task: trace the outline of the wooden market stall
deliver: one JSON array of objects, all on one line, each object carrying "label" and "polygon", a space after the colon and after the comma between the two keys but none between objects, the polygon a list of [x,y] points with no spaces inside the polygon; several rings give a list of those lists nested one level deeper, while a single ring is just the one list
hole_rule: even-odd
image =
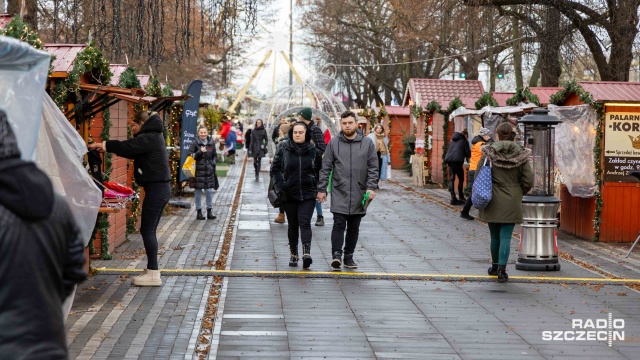
[{"label": "wooden market stall", "polygon": [[[580,237],[607,242],[633,242],[640,231],[640,182],[627,173],[631,170],[640,170],[640,104],[640,83],[607,82],[603,81],[589,81],[570,84],[555,96],[560,97],[556,103],[563,106],[580,105],[590,95],[593,100],[592,105],[595,111],[602,109],[597,114],[600,128],[602,132],[600,154],[595,163],[601,173],[600,199],[597,191],[595,196],[589,198],[575,197],[570,194],[567,187],[563,185],[561,191],[561,230]],[[596,129],[596,140],[599,129]]]},{"label": "wooden market stall", "polygon": [[[413,124],[410,119],[410,108],[407,106],[385,106],[386,115],[381,120],[389,141],[390,159],[390,164],[392,169],[401,169],[403,165],[403,160],[401,156],[403,148],[403,139],[407,136],[413,134]],[[378,114],[381,109],[376,108],[375,110]]]},{"label": "wooden market stall", "polygon": [[[412,112],[410,120],[416,124],[416,151],[419,152],[419,145],[423,145],[425,157],[418,156],[418,160],[426,162],[426,166],[430,171],[429,181],[440,184],[444,184],[446,177],[443,164],[443,150],[449,142],[453,133],[453,126],[449,126],[448,120],[442,112],[446,112],[450,105],[456,98],[462,101],[462,104],[469,108],[473,108],[475,103],[484,93],[483,84],[477,80],[466,80],[462,81],[434,79],[420,79],[414,78],[409,80],[403,102],[404,107],[411,105],[424,111],[427,113],[420,113],[416,120],[415,115],[419,112]],[[440,108],[441,112],[436,111],[435,104]]]}]

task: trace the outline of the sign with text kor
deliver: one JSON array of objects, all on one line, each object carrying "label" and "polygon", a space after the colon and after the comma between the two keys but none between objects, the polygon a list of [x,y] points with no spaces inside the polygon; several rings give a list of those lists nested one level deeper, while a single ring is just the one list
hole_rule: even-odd
[{"label": "sign with text kor", "polygon": [[623,113],[611,112],[605,114],[605,156],[604,181],[617,182],[633,182],[638,181],[633,177],[628,175],[628,171],[640,171],[640,113]]}]

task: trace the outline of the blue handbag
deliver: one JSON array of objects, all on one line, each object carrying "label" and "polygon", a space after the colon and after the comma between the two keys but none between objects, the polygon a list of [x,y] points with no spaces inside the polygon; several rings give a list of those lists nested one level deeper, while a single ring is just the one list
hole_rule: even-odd
[{"label": "blue handbag", "polygon": [[488,166],[486,157],[483,164],[477,173],[474,180],[472,188],[472,194],[471,198],[473,206],[478,209],[482,209],[486,208],[491,201],[492,197],[492,166],[490,161]]}]

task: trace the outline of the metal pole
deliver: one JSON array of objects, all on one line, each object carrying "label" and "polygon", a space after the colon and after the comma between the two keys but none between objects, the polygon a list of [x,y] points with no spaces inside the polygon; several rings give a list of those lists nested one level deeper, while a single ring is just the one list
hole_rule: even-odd
[{"label": "metal pole", "polygon": [[[293,0],[291,0],[290,3],[290,39],[289,54],[289,58],[292,63],[293,60],[293,43],[292,39],[293,33]],[[293,73],[291,69],[290,68],[289,81],[289,86],[292,86],[293,80]]]},{"label": "metal pole", "polygon": [[628,257],[631,253],[633,249],[640,240],[640,234],[639,232],[638,236],[633,244],[626,255],[625,258],[629,258]]}]

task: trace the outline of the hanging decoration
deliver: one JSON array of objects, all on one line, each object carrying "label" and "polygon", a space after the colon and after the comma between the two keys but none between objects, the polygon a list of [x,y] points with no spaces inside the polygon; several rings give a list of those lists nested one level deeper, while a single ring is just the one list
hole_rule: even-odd
[{"label": "hanging decoration", "polygon": [[173,90],[168,81],[162,89],[162,96],[165,97],[170,97],[174,96]]},{"label": "hanging decoration", "polygon": [[11,37],[28,43],[37,49],[42,50],[44,46],[43,42],[40,39],[39,34],[35,31],[31,30],[29,26],[23,21],[19,17],[15,16],[3,29],[0,29],[0,35]]},{"label": "hanging decoration", "polygon": [[602,158],[602,142],[604,138],[604,126],[603,126],[605,114],[603,104],[595,101],[590,93],[586,91],[574,80],[565,84],[564,88],[550,97],[550,103],[557,105],[563,104],[567,99],[569,95],[573,94],[577,95],[580,101],[593,107],[598,119],[596,131],[595,143],[593,151],[594,155],[594,170],[596,182],[596,190],[594,195],[596,208],[593,221],[594,229],[594,233],[593,242],[599,242],[602,209],[604,204],[602,193],[603,178],[601,158]]},{"label": "hanging decoration", "polygon": [[539,102],[539,98],[535,94],[531,93],[529,88],[528,87],[524,88],[517,88],[515,94],[510,98],[505,101],[508,106],[517,106],[519,103],[527,101],[527,102],[536,104],[537,106],[541,106]]}]

